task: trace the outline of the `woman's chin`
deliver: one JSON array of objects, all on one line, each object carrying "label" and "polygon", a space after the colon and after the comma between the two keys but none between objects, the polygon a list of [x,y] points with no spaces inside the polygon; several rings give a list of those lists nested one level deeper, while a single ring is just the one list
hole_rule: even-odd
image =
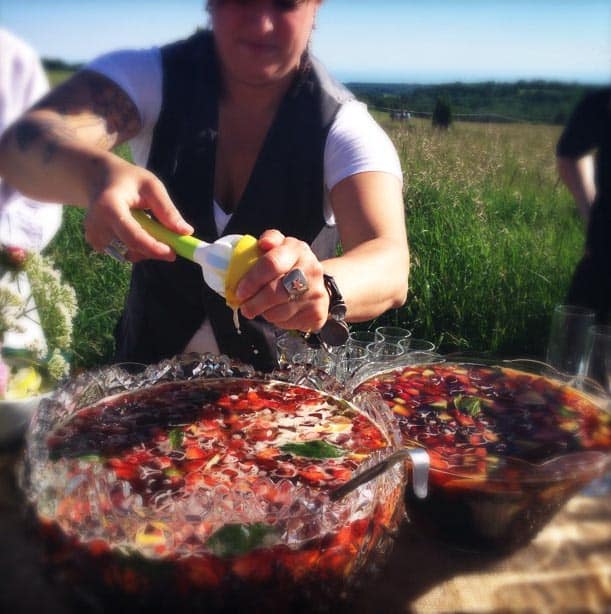
[{"label": "woman's chin", "polygon": [[237,82],[254,87],[262,87],[276,85],[281,83],[286,80],[291,79],[295,72],[295,66],[288,65],[275,61],[257,62],[250,66],[244,65],[229,72],[230,77]]}]

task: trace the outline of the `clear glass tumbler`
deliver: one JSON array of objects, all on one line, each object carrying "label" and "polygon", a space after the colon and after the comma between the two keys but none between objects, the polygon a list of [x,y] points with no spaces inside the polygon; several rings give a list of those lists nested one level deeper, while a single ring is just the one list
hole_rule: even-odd
[{"label": "clear glass tumbler", "polygon": [[557,305],[553,312],[546,356],[546,362],[559,371],[567,375],[574,376],[579,373],[581,363],[585,356],[586,338],[588,330],[595,322],[595,315],[592,310],[574,305]]}]

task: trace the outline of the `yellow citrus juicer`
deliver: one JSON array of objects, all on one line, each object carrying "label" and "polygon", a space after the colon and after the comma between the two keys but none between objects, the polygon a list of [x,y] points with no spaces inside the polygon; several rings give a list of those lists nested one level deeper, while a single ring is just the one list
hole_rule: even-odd
[{"label": "yellow citrus juicer", "polygon": [[224,236],[212,243],[208,243],[190,235],[181,235],[171,231],[153,219],[142,210],[132,210],[132,214],[144,229],[156,239],[169,246],[179,255],[201,266],[205,283],[216,292],[225,298],[228,306],[235,310],[240,306],[235,294],[237,285],[242,277],[254,264],[260,255],[256,237],[249,235],[232,234]]}]

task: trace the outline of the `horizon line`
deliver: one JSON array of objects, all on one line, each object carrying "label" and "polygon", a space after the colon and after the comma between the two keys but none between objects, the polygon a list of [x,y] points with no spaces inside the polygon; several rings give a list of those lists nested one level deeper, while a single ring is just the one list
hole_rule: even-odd
[{"label": "horizon line", "polygon": [[[382,85],[427,86],[461,84],[475,85],[488,83],[503,84],[530,83],[535,82],[556,83],[564,85],[576,85],[588,87],[606,85],[610,83],[611,79],[606,77],[592,77],[588,80],[574,77],[542,76],[486,77],[477,77],[461,78],[451,77],[435,79],[431,77],[412,80],[385,78],[362,77],[358,78],[354,77],[342,78],[338,75],[344,71],[335,71],[337,80],[346,85]],[[70,61],[55,57],[41,56],[42,64],[55,62],[63,64],[66,70],[77,70],[85,65],[89,61]],[[62,66],[56,69],[61,70]]]}]

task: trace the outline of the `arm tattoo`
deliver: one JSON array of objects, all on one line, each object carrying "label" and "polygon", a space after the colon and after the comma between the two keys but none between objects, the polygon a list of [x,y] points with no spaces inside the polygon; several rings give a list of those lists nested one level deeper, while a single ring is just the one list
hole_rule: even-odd
[{"label": "arm tattoo", "polygon": [[51,119],[37,120],[26,118],[17,123],[14,129],[14,136],[18,148],[22,153],[26,153],[31,150],[34,145],[38,143],[42,148],[42,159],[44,164],[50,163],[60,145],[74,139],[75,135],[74,130],[67,126],[61,121],[55,121]]},{"label": "arm tattoo", "polygon": [[85,70],[52,92],[34,108],[51,107],[61,116],[69,121],[76,137],[80,132],[90,140],[92,134],[97,135],[95,145],[107,149],[136,135],[140,129],[140,117],[136,106],[125,92],[111,80],[99,74]]},{"label": "arm tattoo", "polygon": [[120,135],[130,137],[136,134],[139,128],[139,114],[133,102],[119,87],[107,79],[99,77],[95,78],[91,77],[88,82],[94,114],[105,119],[107,134]]},{"label": "arm tattoo", "polygon": [[43,149],[43,162],[46,166],[51,162],[56,153],[58,149],[58,144],[53,142],[47,142]]},{"label": "arm tattoo", "polygon": [[101,75],[87,71],[83,71],[74,83],[67,83],[62,92],[54,102],[57,110],[62,116],[71,117],[72,123],[77,130],[98,127],[106,134],[96,144],[107,149],[136,135],[140,128],[140,120],[138,111],[135,105],[126,93],[117,85],[109,79]]},{"label": "arm tattoo", "polygon": [[42,137],[42,130],[35,123],[26,120],[17,124],[14,131],[15,139],[18,147],[21,152],[26,152],[32,145],[37,140]]},{"label": "arm tattoo", "polygon": [[14,126],[14,137],[18,150],[23,153],[29,153],[36,146],[40,149],[44,165],[50,164],[62,146],[82,140],[108,151],[115,145],[136,135],[140,128],[140,120],[138,110],[126,93],[106,77],[88,71],[84,71],[72,80],[51,93],[37,104],[33,109],[44,110],[53,110],[60,115],[55,118],[25,117]]}]

